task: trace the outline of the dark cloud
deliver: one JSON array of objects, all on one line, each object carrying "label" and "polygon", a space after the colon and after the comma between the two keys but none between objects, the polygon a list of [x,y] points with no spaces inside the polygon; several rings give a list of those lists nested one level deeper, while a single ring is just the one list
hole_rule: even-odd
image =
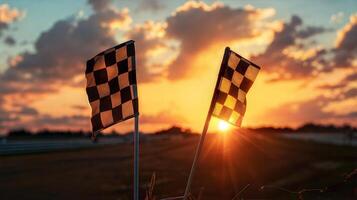
[{"label": "dark cloud", "polygon": [[43,84],[27,83],[23,81],[11,80],[9,80],[2,82],[1,81],[6,79],[2,79],[0,75],[0,93],[2,95],[21,94],[25,96],[27,94],[37,94],[48,93],[58,91],[60,85],[50,84]]},{"label": "dark cloud", "polygon": [[31,124],[33,124],[35,128],[36,127],[50,126],[53,127],[60,126],[69,127],[73,127],[77,129],[80,129],[84,127],[87,127],[88,130],[90,126],[90,118],[87,116],[76,115],[70,116],[55,117],[48,115],[42,115],[34,120]]},{"label": "dark cloud", "polygon": [[[86,130],[90,128],[90,121],[89,116],[74,115],[68,116],[62,116],[58,117],[45,114],[41,114],[34,108],[24,105],[17,103],[13,104],[13,109],[6,109],[4,105],[4,100],[0,99],[0,135],[10,129],[19,128],[19,127],[29,129],[41,129],[45,128],[56,129],[70,129],[77,130],[81,129]],[[22,119],[26,117],[26,122]]]},{"label": "dark cloud", "polygon": [[331,65],[325,65],[328,67],[322,70],[328,73],[334,73],[333,69],[342,68],[352,68],[352,73],[347,74],[342,80],[334,84],[325,84],[318,86],[319,89],[334,90],[338,92],[339,100],[342,100],[357,97],[357,88],[352,88],[354,83],[357,83],[357,79],[356,66],[353,62],[357,57],[357,48],[354,46],[357,45],[356,34],[351,33],[356,32],[357,28],[357,16],[352,16],[350,22],[341,30],[339,32],[337,40],[337,47],[331,50],[333,56],[334,56],[332,61],[330,61],[335,63]]},{"label": "dark cloud", "polygon": [[9,46],[14,46],[16,44],[16,40],[12,37],[11,36],[7,36],[4,40],[4,43],[8,45]]},{"label": "dark cloud", "polygon": [[[45,128],[54,129],[65,129],[80,130],[78,129],[86,130],[90,129],[91,125],[90,124],[90,120],[89,116],[75,115],[63,116],[59,116],[59,117],[46,114],[39,114],[34,108],[25,107],[15,113],[6,111],[4,113],[0,108],[0,131],[4,131],[9,129],[20,128],[18,127],[29,129],[41,129]],[[25,121],[21,120],[22,117],[31,117]]]},{"label": "dark cloud", "polygon": [[[26,90],[28,92],[42,90],[45,92],[55,89],[58,84],[70,84],[73,78],[84,73],[85,65],[86,60],[96,54],[100,51],[117,44],[111,31],[110,24],[117,21],[124,21],[128,18],[127,13],[108,8],[105,12],[101,10],[95,13],[87,18],[78,20],[73,18],[58,21],[48,30],[42,33],[34,44],[35,52],[25,52],[21,54],[22,60],[15,65],[7,69],[4,73],[0,75],[0,87],[2,91],[8,93],[12,92],[14,93]],[[102,4],[101,9],[105,8]]]},{"label": "dark cloud", "polygon": [[165,5],[159,0],[141,0],[139,4],[138,9],[144,11],[151,11],[156,12],[160,10],[165,8]]},{"label": "dark cloud", "polygon": [[271,52],[277,51],[281,51],[290,46],[295,45],[301,45],[297,43],[298,38],[299,39],[305,39],[310,37],[327,31],[327,29],[323,27],[317,27],[313,26],[301,27],[303,23],[302,19],[298,16],[297,15],[293,15],[288,23],[284,23],[283,26],[282,30],[275,33],[274,39],[269,46],[268,46],[266,51]]},{"label": "dark cloud", "polygon": [[18,116],[11,115],[5,111],[0,108],[0,135],[4,135],[8,129],[9,127],[13,127],[13,125],[18,124],[20,119]]},{"label": "dark cloud", "polygon": [[282,30],[275,32],[273,41],[269,44],[264,53],[252,57],[251,59],[263,66],[264,72],[278,74],[278,77],[274,80],[279,80],[299,78],[307,78],[312,76],[312,72],[316,70],[313,66],[313,62],[323,63],[327,62],[322,57],[328,52],[324,49],[316,51],[314,56],[307,58],[303,60],[292,57],[284,54],[284,50],[290,47],[294,47],[300,50],[304,50],[304,47],[298,43],[298,39],[306,39],[313,36],[327,31],[328,30],[322,27],[317,27],[309,26],[305,28],[301,27],[303,23],[302,19],[298,16],[292,16],[290,22],[284,23]]},{"label": "dark cloud", "polygon": [[327,28],[323,27],[307,26],[306,28],[298,32],[297,35],[298,37],[304,39],[304,38],[308,38],[317,34],[323,33],[328,31],[332,31],[329,29],[325,29]]},{"label": "dark cloud", "polygon": [[[24,52],[10,59],[9,66],[0,76],[0,100],[4,101],[5,97],[13,97],[10,95],[17,95],[21,96],[54,92],[66,85],[74,85],[73,81],[76,76],[83,75],[85,67],[86,60],[98,53],[98,52],[116,44],[113,29],[117,23],[124,26],[130,19],[127,11],[119,11],[109,5],[109,1],[89,1],[93,7],[94,13],[87,18],[78,19],[73,17],[55,22],[49,30],[42,32],[35,42],[33,52]],[[65,127],[76,127],[76,125],[86,128],[90,127],[88,118],[78,116],[56,117],[40,114],[34,109],[26,106],[16,105],[12,102],[12,106],[6,109],[1,103],[0,110],[0,125],[1,129],[18,126],[29,127],[38,127],[55,125]],[[29,122],[22,121],[21,117],[31,117]]]},{"label": "dark cloud", "polygon": [[256,22],[263,19],[262,10],[249,9],[233,8],[219,4],[212,4],[210,7],[202,3],[195,3],[191,1],[182,6],[174,15],[167,18],[167,37],[170,39],[174,39],[180,41],[180,52],[178,56],[169,67],[168,76],[171,79],[177,79],[185,77],[192,66],[190,65],[195,57],[200,52],[213,44],[253,37]]},{"label": "dark cloud", "polygon": [[[15,115],[14,113],[10,113],[9,111],[3,108],[3,106],[0,106],[0,131],[5,128],[6,128],[6,124],[8,123],[15,122],[19,120],[19,116]],[[0,102],[2,102],[1,100]]]},{"label": "dark cloud", "polygon": [[21,124],[21,117],[27,116],[32,117],[37,117],[39,113],[38,113],[36,109],[27,106],[17,105],[17,109],[12,109],[10,110],[5,108],[5,102],[1,97],[0,100],[0,136],[4,130],[5,132],[9,127],[13,127],[18,125]]},{"label": "dark cloud", "polygon": [[348,75],[345,79],[345,81],[352,81],[350,82],[354,81],[357,81],[357,73],[355,73]]},{"label": "dark cloud", "polygon": [[337,44],[336,48],[334,49],[335,57],[334,62],[335,60],[335,65],[338,67],[350,67],[354,64],[351,63],[357,58],[357,15],[353,15],[355,16],[351,16],[350,22],[338,33]]},{"label": "dark cloud", "polygon": [[303,24],[302,19],[298,16],[293,15],[295,16],[292,16],[290,22],[284,23],[281,31],[275,32],[275,35],[273,40],[267,48],[265,52],[270,52],[270,53],[278,51],[280,51],[281,54],[283,50],[288,47],[296,44],[296,38],[298,34],[297,28]]},{"label": "dark cloud", "polygon": [[[91,126],[89,117],[79,115],[63,116],[57,117],[49,115],[39,115],[31,118],[31,120],[25,122],[21,121],[15,121],[17,122],[12,124],[11,129],[17,129],[22,128],[20,129],[39,130],[43,129],[60,130],[89,130]],[[11,127],[5,126],[2,129],[4,132],[10,128]],[[1,131],[1,122],[0,124],[0,131]],[[11,123],[12,122],[7,122],[7,124]]]},{"label": "dark cloud", "polygon": [[353,112],[349,113],[345,116],[347,117],[354,118],[352,119],[357,119],[357,112]]},{"label": "dark cloud", "polygon": [[21,108],[21,110],[16,114],[20,115],[24,115],[35,116],[39,114],[37,110],[33,108],[25,106]]},{"label": "dark cloud", "polygon": [[91,5],[92,9],[95,11],[99,12],[107,10],[111,5],[112,1],[113,0],[88,0],[88,4]]},{"label": "dark cloud", "polygon": [[30,107],[26,105],[18,104],[19,103],[12,104],[13,108],[14,109],[6,109],[6,107],[4,106],[4,102],[6,101],[0,101],[3,102],[0,107],[0,112],[2,112],[4,117],[5,115],[10,116],[17,116],[17,118],[24,116],[35,116],[39,115],[38,111],[34,108]]},{"label": "dark cloud", "polygon": [[347,98],[353,98],[357,97],[357,88],[353,88],[348,90],[344,93],[344,97]]}]

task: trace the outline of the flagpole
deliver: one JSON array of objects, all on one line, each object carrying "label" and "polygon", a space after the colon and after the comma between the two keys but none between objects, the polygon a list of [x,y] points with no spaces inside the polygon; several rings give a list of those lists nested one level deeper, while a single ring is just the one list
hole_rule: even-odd
[{"label": "flagpole", "polygon": [[136,115],[135,118],[135,125],[134,142],[134,200],[139,200],[139,143],[139,115]]},{"label": "flagpole", "polygon": [[199,143],[197,148],[196,151],[191,169],[187,183],[183,199],[185,200],[187,199],[190,192],[190,189],[198,160],[202,150],[206,134],[209,127],[209,125],[214,108],[215,103],[214,105],[217,95],[215,91],[218,89],[219,85],[219,81],[225,70],[225,65],[228,61],[230,48],[226,46],[224,56],[222,61],[220,69],[216,83],[213,96],[211,102],[210,106],[206,119],[202,133],[200,137]]},{"label": "flagpole", "polygon": [[204,141],[209,125],[212,113],[211,108],[206,118],[205,124],[201,135],[200,138],[198,146],[196,150],[195,156],[193,162],[190,173],[187,183],[184,195],[184,200],[186,200],[187,199],[190,192],[190,189],[192,181],[196,167],[199,156],[202,150],[203,145]]}]

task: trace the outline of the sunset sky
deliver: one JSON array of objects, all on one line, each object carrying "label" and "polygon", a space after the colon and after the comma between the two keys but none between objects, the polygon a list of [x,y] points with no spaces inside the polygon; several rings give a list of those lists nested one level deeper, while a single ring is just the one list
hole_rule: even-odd
[{"label": "sunset sky", "polygon": [[[86,60],[103,50],[131,39],[136,42],[140,121],[140,131],[149,132],[177,125],[199,132],[202,128],[212,95],[220,64],[226,46],[261,66],[261,71],[247,96],[248,106],[243,123],[244,127],[273,126],[288,126],[295,127],[307,122],[343,124],[347,123],[357,126],[357,0],[336,1],[332,0],[303,1],[257,0],[202,1],[128,0],[94,0],[28,1],[18,0],[0,1],[0,134],[4,134],[8,129],[25,128],[36,130],[46,128],[53,129],[90,130],[90,108],[85,91],[85,78],[84,73]],[[132,129],[132,120],[113,126],[118,132],[125,132]],[[216,130],[218,122],[214,120],[210,130]]]}]

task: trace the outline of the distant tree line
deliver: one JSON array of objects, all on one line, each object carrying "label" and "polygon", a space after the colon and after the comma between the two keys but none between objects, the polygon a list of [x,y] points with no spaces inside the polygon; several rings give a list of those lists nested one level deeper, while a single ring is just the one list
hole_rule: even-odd
[{"label": "distant tree line", "polygon": [[154,133],[156,135],[161,135],[168,134],[172,135],[189,134],[195,134],[189,129],[185,129],[181,127],[175,126],[173,126],[167,129],[161,130]]},{"label": "distant tree line", "polygon": [[[30,137],[49,138],[57,138],[66,137],[64,138],[71,137],[91,137],[92,133],[93,132],[78,130],[80,131],[60,130],[46,130],[48,129],[37,131],[32,131],[24,129],[19,129],[17,130],[12,130],[8,132],[7,137],[11,138],[12,137]],[[97,137],[104,137],[102,136],[108,137],[121,135],[121,134],[115,131],[105,135],[101,133],[101,132],[97,134]]]},{"label": "distant tree line", "polygon": [[[288,127],[279,128],[273,127],[247,128],[247,130],[259,133],[320,133],[357,133],[357,128],[349,125],[338,126],[332,125],[323,125],[319,124],[307,123],[295,129]],[[20,129],[16,130],[12,130],[8,132],[7,137],[36,137],[47,138],[56,137],[54,138],[63,137],[90,137],[92,133],[87,131],[61,131],[51,130],[31,131],[24,129]],[[185,129],[177,126],[173,126],[169,128],[152,133],[155,135],[175,135],[186,134],[184,135],[195,134],[189,129]],[[108,134],[104,134],[100,133],[96,136],[101,137],[114,137],[120,135],[127,135],[131,133],[131,132],[124,134],[113,131]]]},{"label": "distant tree line", "polygon": [[24,129],[16,129],[18,130],[13,130],[9,131],[7,137],[50,137],[86,137],[90,136],[90,133],[89,132],[79,131],[65,131],[47,130],[48,129],[39,131],[36,132]]},{"label": "distant tree line", "polygon": [[326,125],[310,123],[307,123],[297,128],[284,127],[280,128],[272,127],[249,128],[247,129],[255,132],[270,133],[352,133],[357,132],[357,128],[351,126],[347,124],[346,125],[338,126],[330,124]]}]

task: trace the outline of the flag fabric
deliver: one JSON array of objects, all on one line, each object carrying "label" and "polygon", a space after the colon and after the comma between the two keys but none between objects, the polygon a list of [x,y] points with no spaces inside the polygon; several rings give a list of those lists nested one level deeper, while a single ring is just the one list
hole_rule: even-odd
[{"label": "flag fabric", "polygon": [[217,117],[230,123],[236,126],[240,126],[245,113],[247,104],[246,95],[253,83],[260,69],[260,67],[244,58],[238,54],[232,51],[227,47],[225,53],[222,63],[219,76],[217,85],[214,94],[214,99],[213,104],[214,106],[212,114]]},{"label": "flag fabric", "polygon": [[115,124],[138,115],[138,103],[137,90],[136,75],[135,52],[134,41],[128,41],[106,50],[98,54],[87,61],[86,72],[87,85],[86,90],[89,102],[92,109],[92,113],[91,120],[93,132],[96,132]]}]

